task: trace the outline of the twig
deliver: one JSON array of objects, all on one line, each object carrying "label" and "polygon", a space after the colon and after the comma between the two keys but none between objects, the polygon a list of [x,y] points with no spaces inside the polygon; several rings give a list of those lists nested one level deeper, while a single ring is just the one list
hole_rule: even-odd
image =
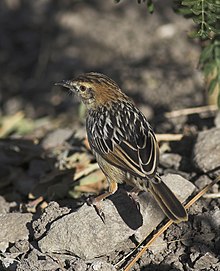
[{"label": "twig", "polygon": [[[154,240],[162,234],[167,228],[173,224],[173,221],[170,220],[156,233],[136,256],[125,268],[124,271],[129,271],[137,261],[150,246],[154,241]],[[212,186],[220,181],[220,176],[218,176],[214,181],[206,186],[189,201],[185,206],[186,209],[190,208],[193,204],[209,190]]]},{"label": "twig", "polygon": [[95,164],[92,164],[83,170],[79,172],[74,175],[74,181],[78,180],[79,179],[83,176],[85,176],[98,169],[99,169],[99,167],[97,163],[93,163]]},{"label": "twig", "polygon": [[156,137],[158,142],[163,141],[180,141],[182,139],[183,135],[184,134],[156,134]]},{"label": "twig", "polygon": [[218,110],[218,109],[217,105],[206,105],[208,106],[204,106],[192,108],[187,108],[173,111],[165,113],[165,117],[168,118],[173,118],[177,117],[184,116],[192,114],[207,112],[214,112]]},{"label": "twig", "polygon": [[191,199],[185,206],[186,209],[190,208],[194,203],[208,191],[212,186],[220,181],[220,174],[215,180],[206,186]]},{"label": "twig", "polygon": [[14,129],[15,129],[20,121],[23,120],[24,116],[24,113],[21,111],[20,111],[15,114],[14,115],[5,117],[2,121],[2,123],[0,129],[0,137],[3,137],[7,135]]},{"label": "twig", "polygon": [[206,194],[202,197],[207,198],[214,198],[212,199],[216,198],[220,198],[220,192],[218,193],[212,193]]}]

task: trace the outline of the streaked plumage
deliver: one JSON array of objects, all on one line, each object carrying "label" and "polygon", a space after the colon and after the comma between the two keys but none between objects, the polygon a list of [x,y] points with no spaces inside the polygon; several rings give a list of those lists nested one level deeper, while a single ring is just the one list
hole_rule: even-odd
[{"label": "streaked plumage", "polygon": [[167,216],[171,219],[177,222],[188,219],[185,209],[179,201],[166,185],[162,181],[157,172],[157,168],[159,160],[159,151],[157,142],[153,131],[145,117],[128,97],[123,93],[115,82],[106,76],[98,73],[87,73],[81,75],[75,79],[61,82],[59,84],[68,88],[73,91],[78,93],[88,110],[86,122],[86,126],[89,143],[100,167],[106,176],[110,186],[109,192],[99,196],[96,201],[101,200],[117,190],[117,183],[125,182],[141,190],[149,190],[153,195]]},{"label": "streaked plumage", "polygon": [[[149,178],[154,176],[157,168],[158,160],[158,149],[155,137],[153,132],[145,118],[130,101],[122,102],[120,103],[112,102],[111,107],[103,106],[97,110],[90,110],[86,122],[88,134],[88,139],[92,149],[99,154],[109,162],[125,171],[127,171],[134,176],[142,178],[148,176]],[[146,147],[148,150],[146,153]],[[117,159],[117,161],[113,161]]]}]

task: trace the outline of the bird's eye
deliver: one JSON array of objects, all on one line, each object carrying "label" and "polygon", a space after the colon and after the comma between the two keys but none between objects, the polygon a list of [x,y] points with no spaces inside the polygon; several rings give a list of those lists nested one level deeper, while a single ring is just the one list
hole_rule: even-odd
[{"label": "bird's eye", "polygon": [[83,92],[86,90],[86,87],[82,85],[80,87],[80,91]]}]

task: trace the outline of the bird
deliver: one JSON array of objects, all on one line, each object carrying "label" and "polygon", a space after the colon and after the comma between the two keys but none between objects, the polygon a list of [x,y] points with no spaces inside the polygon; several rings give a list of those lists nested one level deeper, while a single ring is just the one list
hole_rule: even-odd
[{"label": "bird", "polygon": [[76,78],[55,83],[68,89],[72,92],[78,95],[85,106],[87,111],[86,122],[86,128],[89,145],[95,157],[100,168],[106,177],[109,185],[109,190],[93,199],[93,203],[98,205],[102,200],[115,193],[120,183],[125,183],[133,187],[135,191],[150,191],[167,217],[176,223],[183,221],[187,221],[188,217],[186,210],[179,200],[163,181],[157,171],[159,160],[159,149],[156,137],[151,126],[142,112],[136,106],[132,99],[125,94],[114,80],[103,74],[96,72],[89,72],[80,75]]}]

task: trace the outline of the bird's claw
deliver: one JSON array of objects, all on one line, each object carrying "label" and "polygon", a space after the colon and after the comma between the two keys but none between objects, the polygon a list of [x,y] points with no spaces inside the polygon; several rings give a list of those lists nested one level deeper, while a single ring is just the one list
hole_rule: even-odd
[{"label": "bird's claw", "polygon": [[94,205],[94,207],[97,213],[103,222],[104,224],[105,222],[105,215],[100,205],[101,204],[96,205],[98,204]]},{"label": "bird's claw", "polygon": [[135,191],[130,191],[132,192],[127,192],[128,195],[137,208],[139,211],[140,209],[140,205],[138,195],[139,194]]},{"label": "bird's claw", "polygon": [[97,201],[96,198],[92,197],[89,197],[87,200],[88,205],[93,206],[98,215],[101,219],[103,222],[104,224],[105,222],[105,215],[102,209],[100,201]]}]

